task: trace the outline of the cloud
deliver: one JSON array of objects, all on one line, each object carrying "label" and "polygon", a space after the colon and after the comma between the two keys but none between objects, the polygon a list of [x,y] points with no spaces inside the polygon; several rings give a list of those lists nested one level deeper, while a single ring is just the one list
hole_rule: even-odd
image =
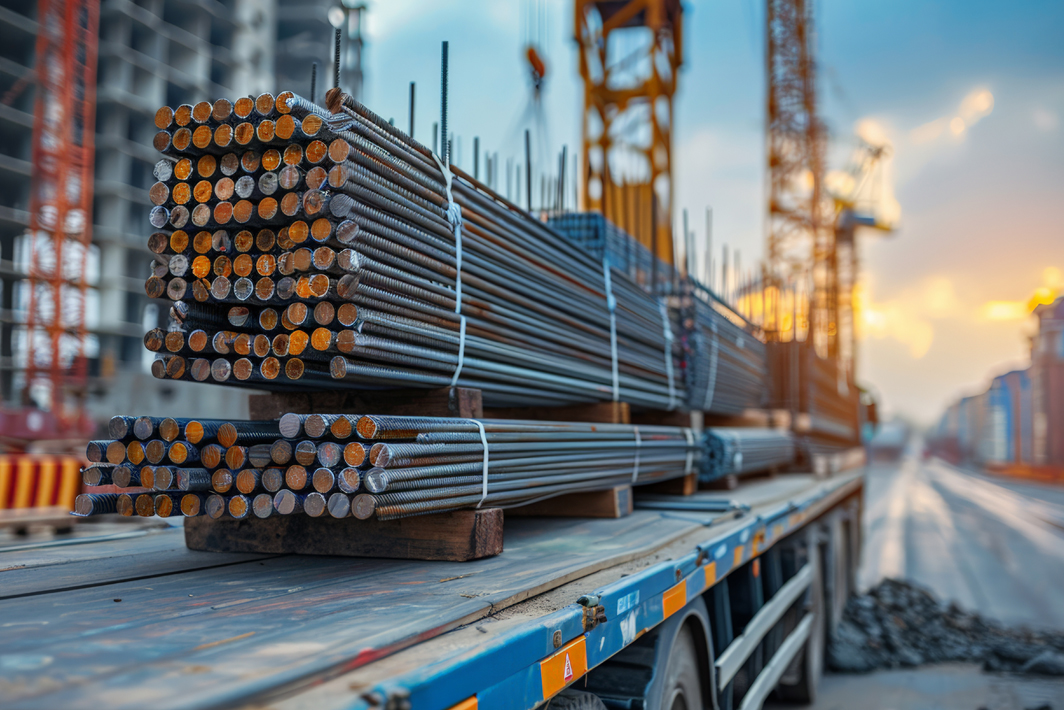
[{"label": "cloud", "polygon": [[909,131],[909,139],[913,145],[921,145],[935,142],[944,136],[951,136],[958,138],[964,135],[968,128],[972,127],[993,111],[994,105],[994,95],[987,89],[981,88],[972,91],[962,100],[955,114],[938,118],[923,124]]},{"label": "cloud", "polygon": [[1042,108],[1037,108],[1033,114],[1033,121],[1036,127],[1043,131],[1049,132],[1055,130],[1059,125],[1059,116],[1054,112],[1050,110]]},{"label": "cloud", "polygon": [[953,317],[963,310],[962,301],[957,297],[953,282],[944,276],[931,276],[913,287],[902,292],[898,297],[879,303],[873,302],[870,284],[862,280],[855,290],[854,302],[857,315],[858,337],[862,339],[892,339],[906,346],[912,359],[918,360],[926,356],[934,341],[935,321]]},{"label": "cloud", "polygon": [[1019,301],[987,301],[982,307],[980,312],[983,319],[993,321],[1022,320],[1028,316],[1029,312],[1024,303]]},{"label": "cloud", "polygon": [[1064,271],[1055,267],[1048,267],[1043,270],[1042,277],[1043,284],[1034,289],[1030,297],[1025,300],[994,300],[985,302],[980,310],[980,315],[984,320],[993,321],[1026,320],[1039,305],[1047,305],[1053,303],[1064,291]]},{"label": "cloud", "polygon": [[881,302],[874,301],[872,278],[864,277],[855,289],[854,298],[858,339],[893,340],[905,346],[913,360],[920,360],[927,355],[935,341],[936,332],[943,328],[961,327],[974,331],[993,322],[1027,321],[1036,306],[1052,302],[1064,292],[1064,271],[1056,267],[1046,267],[1042,273],[1042,285],[1034,288],[1029,298],[1020,300],[994,298],[980,302],[976,297],[985,291],[983,284],[970,280],[960,285],[963,295],[959,295],[956,279],[942,275],[933,275]]}]

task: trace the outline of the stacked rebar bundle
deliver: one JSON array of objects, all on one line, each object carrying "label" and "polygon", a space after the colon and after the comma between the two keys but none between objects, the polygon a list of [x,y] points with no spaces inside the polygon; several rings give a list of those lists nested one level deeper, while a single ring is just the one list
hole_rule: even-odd
[{"label": "stacked rebar bundle", "polygon": [[684,297],[685,378],[688,409],[725,415],[738,414],[745,410],[762,406],[766,390],[767,372],[767,357],[765,344],[748,331],[746,327],[727,315],[730,311],[722,306],[717,308],[711,299],[698,297],[698,293]]},{"label": "stacked rebar bundle", "polygon": [[790,464],[795,459],[795,442],[791,433],[784,430],[761,428],[724,428],[712,427],[703,432],[703,456],[700,471],[700,480],[709,481],[728,475],[736,475],[766,471]]},{"label": "stacked rebar bundle", "polygon": [[655,409],[675,409],[685,402],[678,323],[636,284],[459,170],[447,169],[431,151],[335,89],[329,93],[331,112],[289,92],[158,110],[155,147],[167,156],[156,165],[150,248],[158,257],[145,287],[150,297],[174,300],[171,327],[148,332],[144,345],[161,356],[152,368],[156,377],[248,385],[262,389],[440,387],[454,384],[482,389],[486,404],[511,406],[566,404],[615,399]]},{"label": "stacked rebar bundle", "polygon": [[90,515],[115,512],[129,516],[265,518],[277,515],[304,514],[316,517],[392,519],[465,508],[516,506],[572,492],[600,490],[623,484],[640,485],[684,476],[700,465],[701,443],[687,428],[613,424],[322,414],[286,414],[278,421],[227,421],[113,417],[109,426],[110,440],[89,442],[86,454],[92,465],[82,472],[87,485],[111,485],[139,490],[115,494],[84,494],[77,499],[75,514]]},{"label": "stacked rebar bundle", "polygon": [[767,353],[754,325],[743,318],[703,285],[655,257],[645,246],[597,213],[571,213],[552,218],[549,223],[569,240],[603,259],[644,287],[649,293],[658,295],[661,309],[668,308],[669,318],[676,320],[675,330],[685,334],[684,370],[687,393],[686,408],[727,415],[762,406],[767,379]]}]

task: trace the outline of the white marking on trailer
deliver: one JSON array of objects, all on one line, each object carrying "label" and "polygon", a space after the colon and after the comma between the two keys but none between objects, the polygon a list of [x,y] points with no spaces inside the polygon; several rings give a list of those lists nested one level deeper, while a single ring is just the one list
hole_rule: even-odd
[{"label": "white marking on trailer", "polygon": [[617,615],[620,615],[633,608],[638,605],[640,597],[638,589],[618,599],[617,606]]},{"label": "white marking on trailer", "polygon": [[621,620],[620,625],[623,643],[626,646],[633,642],[636,636],[636,615],[634,611]]},{"label": "white marking on trailer", "polygon": [[727,552],[727,547],[726,543],[723,543],[715,550],[714,555],[715,559],[720,559],[724,558]]}]

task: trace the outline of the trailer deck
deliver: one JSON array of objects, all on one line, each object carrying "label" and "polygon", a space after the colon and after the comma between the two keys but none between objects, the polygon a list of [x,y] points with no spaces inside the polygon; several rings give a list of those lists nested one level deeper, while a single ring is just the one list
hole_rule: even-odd
[{"label": "trailer deck", "polygon": [[3,707],[123,707],[196,708],[240,705],[326,708],[379,706],[398,698],[415,706],[445,708],[466,701],[486,707],[532,707],[623,648],[733,570],[824,511],[861,491],[861,472],[849,472],[827,479],[799,473],[752,481],[731,492],[703,492],[669,503],[658,498],[622,519],[511,518],[506,524],[504,553],[496,557],[465,563],[191,552],[185,548],[181,529],[161,529],[115,539],[29,546],[0,553],[0,692]]}]

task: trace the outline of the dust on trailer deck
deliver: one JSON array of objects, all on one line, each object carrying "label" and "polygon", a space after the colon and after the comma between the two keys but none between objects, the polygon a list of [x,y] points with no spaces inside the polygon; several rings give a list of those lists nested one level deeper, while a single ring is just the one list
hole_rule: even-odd
[{"label": "dust on trailer deck", "polygon": [[[0,702],[3,708],[195,708],[270,704],[276,708],[365,708],[534,707],[594,669],[591,679],[610,670],[608,660],[672,617],[676,620],[702,607],[715,653],[704,688],[718,690],[723,705],[759,706],[823,617],[830,625],[840,594],[818,615],[802,611],[818,592],[822,554],[805,560],[792,541],[809,538],[810,521],[846,514],[851,535],[857,535],[862,477],[855,471],[824,480],[810,475],[791,475],[751,482],[731,492],[702,492],[677,500],[675,509],[662,509],[663,497],[621,519],[508,519],[503,555],[466,563],[192,552],[186,549],[180,528],[117,539],[28,546],[0,553]],[[826,559],[826,587],[845,589],[854,563],[838,556],[855,541],[838,539]]]}]

